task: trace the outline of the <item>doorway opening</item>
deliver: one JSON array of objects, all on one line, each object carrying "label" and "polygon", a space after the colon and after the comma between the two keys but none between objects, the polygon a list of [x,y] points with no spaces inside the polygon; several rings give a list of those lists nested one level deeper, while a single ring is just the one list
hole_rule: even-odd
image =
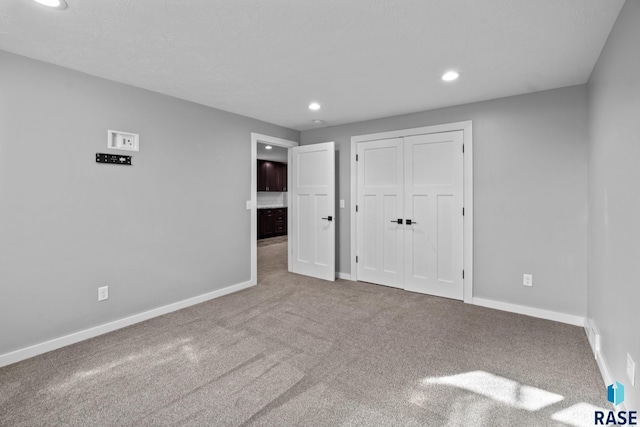
[{"label": "doorway opening", "polygon": [[[268,270],[270,267],[291,270],[289,232],[291,228],[290,204],[288,194],[290,175],[288,167],[290,160],[289,148],[300,145],[296,142],[261,134],[251,133],[251,199],[250,203],[251,213],[251,284],[258,284],[258,261],[267,265],[260,265]],[[258,254],[258,247],[260,247],[260,258]]]}]

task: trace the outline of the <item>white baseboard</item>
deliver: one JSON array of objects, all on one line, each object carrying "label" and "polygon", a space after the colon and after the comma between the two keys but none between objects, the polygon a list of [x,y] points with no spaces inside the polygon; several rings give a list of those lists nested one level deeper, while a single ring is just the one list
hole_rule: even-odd
[{"label": "white baseboard", "polygon": [[352,281],[351,274],[348,273],[336,272],[336,278],[341,279]]},{"label": "white baseboard", "polygon": [[137,323],[175,311],[197,304],[245,289],[254,285],[248,281],[221,289],[147,311],[114,321],[57,338],[8,353],[0,355],[0,367],[6,366],[50,351],[110,332]]},{"label": "white baseboard", "polygon": [[[597,341],[597,345],[591,347],[603,380],[605,386],[607,386],[614,383],[614,381],[607,364],[605,359],[601,351],[599,339]],[[585,321],[585,331],[589,340],[590,332],[596,335],[599,335],[599,331],[594,321],[587,318]],[[622,403],[613,409],[617,411],[626,411],[624,403]]]},{"label": "white baseboard", "polygon": [[529,316],[565,323],[577,326],[584,327],[585,323],[585,317],[557,312],[525,306],[474,297],[472,300],[472,304],[489,308],[526,315]]},{"label": "white baseboard", "polygon": [[600,352],[600,335],[598,330],[593,321],[587,318],[585,321],[585,325],[584,327],[587,338],[592,351],[596,360]]}]

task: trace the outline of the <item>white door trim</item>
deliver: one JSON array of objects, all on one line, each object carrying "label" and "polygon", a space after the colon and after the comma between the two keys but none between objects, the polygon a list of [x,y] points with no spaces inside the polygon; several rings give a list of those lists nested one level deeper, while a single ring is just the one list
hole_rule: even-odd
[{"label": "white door trim", "polygon": [[[257,146],[258,142],[288,148],[298,146],[299,142],[270,136],[252,132],[251,135],[251,172],[250,189],[251,201],[250,199],[251,212],[250,216],[251,226],[250,246],[251,250],[251,277],[250,281],[252,285],[257,285]],[[290,231],[292,227],[290,214],[288,214],[288,248],[290,248],[291,237]],[[288,271],[292,270],[290,253],[288,251]],[[290,188],[290,170],[288,167],[287,188]],[[287,196],[287,206],[289,211],[290,205],[290,198]],[[291,161],[291,153],[289,153],[289,164]]]},{"label": "white door trim", "polygon": [[350,217],[351,234],[350,238],[351,274],[351,280],[357,280],[356,252],[357,246],[357,223],[355,211],[357,202],[357,167],[356,163],[357,143],[360,142],[442,132],[463,130],[464,156],[464,170],[463,197],[465,213],[463,221],[463,240],[464,244],[463,257],[464,278],[463,283],[463,302],[472,304],[473,296],[473,156],[472,133],[472,121],[465,121],[415,128],[355,136],[351,137],[351,159],[350,163],[351,173],[351,184],[350,192],[351,196]]}]

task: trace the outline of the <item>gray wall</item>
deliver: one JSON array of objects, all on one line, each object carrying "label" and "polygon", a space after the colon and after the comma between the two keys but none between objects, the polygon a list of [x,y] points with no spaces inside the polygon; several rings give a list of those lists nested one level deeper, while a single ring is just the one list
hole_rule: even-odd
[{"label": "gray wall", "polygon": [[626,353],[629,352],[636,363],[636,371],[640,370],[640,282],[633,272],[640,260],[640,223],[637,218],[640,207],[640,104],[640,57],[637,52],[640,44],[640,2],[633,0],[625,3],[588,83],[590,135],[589,152],[589,220],[588,317],[597,327],[601,335],[602,353],[613,378],[626,385],[626,409],[640,410],[640,373],[637,373],[636,386],[632,388],[626,376]]},{"label": "gray wall", "polygon": [[[474,219],[475,258],[474,296],[571,314],[584,316],[586,311],[587,131],[586,86],[582,85],[425,112],[302,132],[301,141],[302,145],[334,140],[338,144],[338,198],[350,203],[350,136],[468,120],[473,120],[475,214]],[[337,268],[339,272],[350,273],[350,213],[348,209],[338,209]],[[522,286],[522,273],[534,274],[534,286],[530,288]]]},{"label": "gray wall", "polygon": [[[300,138],[298,132],[65,69],[0,51],[0,326],[0,354],[177,301],[250,280],[250,213],[244,205],[250,198],[250,135],[252,131],[292,140]],[[105,152],[107,128],[139,133],[141,150],[133,155],[133,167],[95,164],[95,152]],[[97,303],[97,287],[109,284],[110,300]]]}]

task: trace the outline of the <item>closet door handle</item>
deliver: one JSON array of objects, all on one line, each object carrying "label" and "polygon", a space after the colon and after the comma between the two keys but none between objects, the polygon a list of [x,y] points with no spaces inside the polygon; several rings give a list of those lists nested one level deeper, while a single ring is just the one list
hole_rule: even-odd
[{"label": "closet door handle", "polygon": [[418,223],[413,221],[410,219],[406,219],[406,223],[407,225],[418,224]]},{"label": "closet door handle", "polygon": [[330,221],[330,223],[333,219],[333,217],[332,216],[328,216],[328,217],[321,218],[321,219]]},{"label": "closet door handle", "polygon": [[396,220],[391,220],[390,222],[399,224],[403,224],[403,220],[399,218]]}]

